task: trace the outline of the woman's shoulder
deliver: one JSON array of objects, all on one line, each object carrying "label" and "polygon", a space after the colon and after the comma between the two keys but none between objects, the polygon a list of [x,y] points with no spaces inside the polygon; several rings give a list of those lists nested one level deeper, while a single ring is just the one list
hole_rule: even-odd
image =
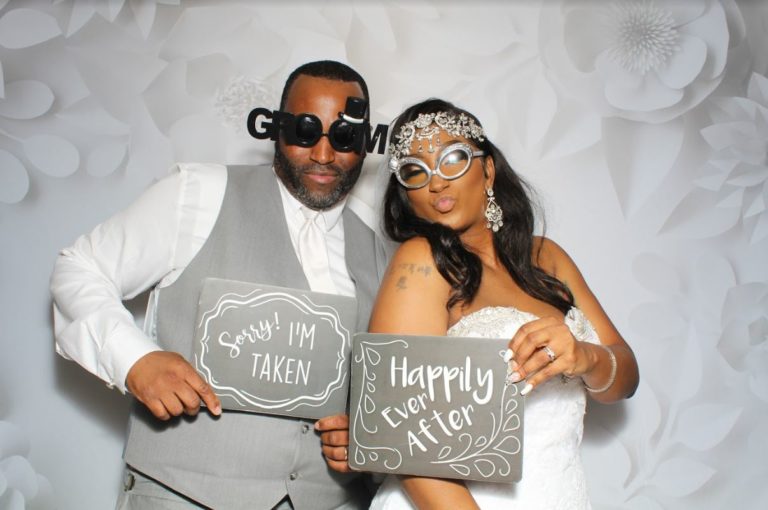
[{"label": "woman's shoulder", "polygon": [[413,252],[430,252],[429,243],[426,237],[416,236],[406,240],[401,243],[398,247],[398,251]]},{"label": "woman's shoulder", "polygon": [[448,287],[448,284],[439,272],[434,259],[429,242],[424,237],[414,237],[402,243],[398,248],[390,261],[389,268],[390,277],[396,277],[399,279],[409,279],[413,276],[418,276],[421,284],[425,285],[443,287]]},{"label": "woman's shoulder", "polygon": [[532,259],[535,265],[547,273],[556,277],[562,280],[562,276],[570,272],[575,265],[566,251],[558,244],[554,241],[546,237],[540,236],[534,236],[533,243],[533,250]]},{"label": "woman's shoulder", "polygon": [[430,245],[426,238],[422,237],[413,237],[400,244],[393,257],[393,258],[405,258],[416,259],[422,262],[430,262],[434,265],[434,260],[432,254]]},{"label": "woman's shoulder", "polygon": [[533,260],[536,265],[550,275],[561,281],[573,292],[577,289],[586,286],[583,276],[576,264],[566,251],[558,244],[550,239],[543,237],[536,237],[534,240]]}]

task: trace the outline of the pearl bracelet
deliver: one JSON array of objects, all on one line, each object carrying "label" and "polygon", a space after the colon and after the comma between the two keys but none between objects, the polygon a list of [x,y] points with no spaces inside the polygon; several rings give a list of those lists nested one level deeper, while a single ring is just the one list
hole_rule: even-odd
[{"label": "pearl bracelet", "polygon": [[585,387],[589,392],[594,393],[602,393],[608,390],[614,383],[616,378],[617,372],[617,360],[615,355],[612,349],[602,344],[594,344],[604,349],[608,352],[610,359],[611,366],[611,370],[609,378],[606,384],[600,387],[596,388],[591,388],[585,382]]}]

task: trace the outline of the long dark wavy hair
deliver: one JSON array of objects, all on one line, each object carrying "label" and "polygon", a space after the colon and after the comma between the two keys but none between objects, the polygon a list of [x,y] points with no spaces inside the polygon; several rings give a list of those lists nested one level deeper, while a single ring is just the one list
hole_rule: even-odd
[{"label": "long dark wavy hair", "polygon": [[[496,170],[493,188],[497,203],[503,209],[503,226],[493,236],[494,247],[500,260],[518,286],[528,295],[554,306],[565,314],[573,304],[573,296],[565,284],[533,264],[533,236],[535,221],[530,186],[516,174],[498,148],[486,136],[483,142],[471,141],[492,158]],[[450,308],[459,303],[470,304],[478,292],[482,275],[482,264],[479,257],[465,246],[460,239],[461,232],[419,217],[413,211],[405,188],[401,186],[394,175],[390,177],[385,195],[384,214],[384,226],[386,232],[394,241],[403,242],[414,237],[424,237],[429,243],[437,269],[450,285],[452,290],[446,307]],[[474,115],[446,101],[438,99],[430,99],[407,108],[392,126],[393,137],[402,125],[416,119],[419,114],[446,112],[456,115],[465,114],[480,123]]]}]

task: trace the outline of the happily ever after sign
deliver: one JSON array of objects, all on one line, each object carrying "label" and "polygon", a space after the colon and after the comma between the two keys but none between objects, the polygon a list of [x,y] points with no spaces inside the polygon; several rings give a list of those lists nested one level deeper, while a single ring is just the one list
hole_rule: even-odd
[{"label": "happily ever after sign", "polygon": [[208,277],[204,282],[199,302],[192,364],[220,398],[224,409],[265,413],[315,419],[345,412],[349,381],[349,357],[351,346],[351,330],[356,322],[357,307],[355,298]]},{"label": "happily ever after sign", "polygon": [[506,384],[507,366],[502,357],[509,339],[463,338],[439,336],[409,336],[359,333],[353,337],[350,421],[349,466],[358,470],[501,482],[518,481],[522,476],[523,398],[519,393],[519,384]]}]

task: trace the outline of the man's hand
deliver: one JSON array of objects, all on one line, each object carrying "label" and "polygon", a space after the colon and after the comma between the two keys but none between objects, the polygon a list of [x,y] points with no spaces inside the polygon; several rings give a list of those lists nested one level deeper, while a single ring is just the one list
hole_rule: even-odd
[{"label": "man's hand", "polygon": [[163,421],[182,414],[197,415],[202,400],[212,414],[217,416],[221,414],[221,403],[210,387],[198,374],[192,366],[178,353],[163,351],[154,351],[143,356],[131,367],[126,378],[126,386],[130,392],[152,412],[154,416]]},{"label": "man's hand", "polygon": [[321,432],[320,436],[322,445],[322,451],[326,459],[328,466],[339,472],[346,473],[351,472],[347,461],[348,455],[349,433],[348,435],[349,423],[349,416],[344,414],[321,418],[315,424],[315,429]]}]

